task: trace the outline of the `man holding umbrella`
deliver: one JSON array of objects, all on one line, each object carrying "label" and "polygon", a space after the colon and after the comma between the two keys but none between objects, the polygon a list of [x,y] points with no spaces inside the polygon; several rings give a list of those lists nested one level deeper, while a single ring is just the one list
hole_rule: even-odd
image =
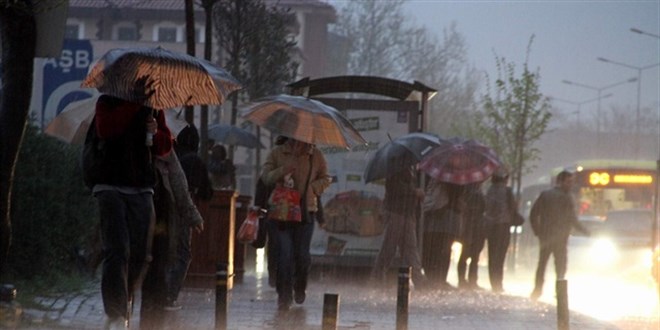
[{"label": "man holding umbrella", "polygon": [[172,139],[170,131],[166,125],[164,112],[107,95],[102,95],[97,102],[94,120],[87,135],[83,160],[83,167],[85,182],[91,189],[98,202],[100,214],[103,264],[101,290],[108,328],[127,328],[132,308],[133,294],[145,272],[149,262],[154,220],[153,188],[155,184],[155,169],[153,163],[153,156],[163,156],[172,151]]}]

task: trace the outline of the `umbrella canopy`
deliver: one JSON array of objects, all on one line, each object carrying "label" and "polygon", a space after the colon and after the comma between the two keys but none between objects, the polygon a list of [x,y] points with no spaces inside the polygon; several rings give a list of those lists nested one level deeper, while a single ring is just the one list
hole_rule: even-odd
[{"label": "umbrella canopy", "polygon": [[[67,105],[44,129],[44,133],[70,144],[83,144],[88,129],[94,116],[97,97],[92,97],[82,100],[73,102]],[[176,137],[180,131],[189,124],[181,117],[181,111],[173,110],[169,110],[165,112],[166,118],[166,122],[173,136]]]},{"label": "umbrella canopy", "polygon": [[96,87],[100,92],[157,109],[163,109],[206,104],[222,104],[230,93],[242,88],[241,84],[225,70],[207,61],[185,54],[177,53],[159,47],[155,48],[119,48],[108,51],[93,67],[80,87]]},{"label": "umbrella canopy", "polygon": [[418,166],[420,170],[426,173],[438,181],[460,185],[481,182],[487,179],[497,168],[501,166],[501,162],[495,152],[490,148],[474,140],[466,140],[459,138],[452,138],[442,143],[429,152],[421,161]]},{"label": "umbrella canopy", "polygon": [[308,143],[345,147],[350,147],[367,143],[346,117],[334,108],[319,101],[300,96],[283,95],[271,96],[256,100],[243,110],[242,114],[243,118],[267,129],[274,133]]},{"label": "umbrella canopy", "polygon": [[249,131],[233,125],[220,124],[210,125],[208,132],[208,137],[223,144],[230,145],[241,146],[249,148],[264,147],[256,136]]},{"label": "umbrella canopy", "polygon": [[367,183],[393,175],[404,169],[419,163],[424,156],[443,141],[437,136],[430,133],[416,132],[401,136],[389,142],[379,149],[369,161],[365,170],[364,176]]}]

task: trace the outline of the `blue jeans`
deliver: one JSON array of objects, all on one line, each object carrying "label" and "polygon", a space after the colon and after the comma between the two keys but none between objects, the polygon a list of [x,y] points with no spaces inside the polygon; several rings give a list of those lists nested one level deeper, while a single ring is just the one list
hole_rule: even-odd
[{"label": "blue jeans", "polygon": [[123,194],[112,190],[96,192],[95,196],[98,202],[100,214],[103,261],[101,290],[105,312],[109,318],[130,317],[130,303],[135,289],[144,276],[150,259],[150,253],[154,224],[154,210],[152,194],[148,193],[132,194]]},{"label": "blue jeans", "polygon": [[[314,227],[314,221],[304,221],[299,223],[285,222],[277,222],[274,226],[270,226],[272,234],[268,239],[274,239],[273,243],[275,247],[277,264],[277,271],[276,286],[280,302],[291,303],[293,291],[302,292],[306,290],[309,271],[311,267],[310,245]],[[309,220],[313,219],[313,214],[310,214]]]}]

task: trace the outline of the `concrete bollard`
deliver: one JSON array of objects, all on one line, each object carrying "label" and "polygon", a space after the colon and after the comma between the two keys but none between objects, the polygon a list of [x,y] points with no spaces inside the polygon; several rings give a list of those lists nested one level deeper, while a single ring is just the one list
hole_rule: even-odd
[{"label": "concrete bollard", "polygon": [[397,303],[396,326],[396,330],[404,330],[408,328],[408,308],[410,296],[410,287],[411,271],[411,267],[400,267],[398,274],[398,284]]},{"label": "concrete bollard", "polygon": [[561,279],[556,281],[557,312],[557,330],[569,330],[570,327],[569,322],[569,310],[568,301],[567,284],[567,280]]},{"label": "concrete bollard", "polygon": [[219,329],[223,330],[227,328],[228,294],[227,296],[228,288],[228,280],[229,276],[228,271],[228,264],[224,263],[220,263],[217,265],[216,278],[216,291],[215,314],[215,329]]},{"label": "concrete bollard", "polygon": [[325,330],[337,330],[337,322],[339,311],[339,304],[340,300],[338,294],[330,294],[326,293],[324,296],[323,310],[322,329]]}]

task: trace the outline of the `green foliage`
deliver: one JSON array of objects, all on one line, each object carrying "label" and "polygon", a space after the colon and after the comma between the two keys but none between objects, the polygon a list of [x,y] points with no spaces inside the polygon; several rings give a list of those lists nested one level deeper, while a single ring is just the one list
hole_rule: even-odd
[{"label": "green foliage", "polygon": [[297,65],[292,58],[296,45],[295,41],[289,38],[290,28],[294,27],[295,17],[287,10],[278,9],[274,6],[266,6],[263,0],[218,0],[213,7],[213,21],[217,31],[215,35],[218,45],[223,51],[225,60],[224,67],[245,86],[244,90],[232,95],[232,106],[231,123],[236,123],[238,94],[245,97],[247,92],[247,99],[252,99],[271,94],[281,93],[286,83],[290,82],[295,76]]},{"label": "green foliage", "polygon": [[[516,76],[515,65],[507,62],[504,58],[496,57],[498,72],[498,78],[495,82],[494,95],[489,82],[488,87],[488,94],[483,97],[483,113],[477,117],[477,131],[480,139],[494,148],[502,160],[508,167],[511,173],[511,179],[519,194],[522,175],[526,174],[533,169],[532,162],[538,159],[539,150],[533,145],[545,132],[551,116],[549,99],[540,93],[540,75],[538,71],[533,72],[528,69],[528,59],[526,59],[521,77]],[[529,57],[533,36],[528,43],[527,57]]]},{"label": "green foliage", "polygon": [[9,258],[10,272],[22,278],[47,277],[57,276],[58,272],[69,272],[76,269],[77,263],[75,249],[86,247],[98,222],[95,202],[91,194],[83,185],[79,163],[80,147],[67,145],[52,138],[39,133],[35,126],[28,126],[19,156],[16,171],[12,201],[13,237]]}]

